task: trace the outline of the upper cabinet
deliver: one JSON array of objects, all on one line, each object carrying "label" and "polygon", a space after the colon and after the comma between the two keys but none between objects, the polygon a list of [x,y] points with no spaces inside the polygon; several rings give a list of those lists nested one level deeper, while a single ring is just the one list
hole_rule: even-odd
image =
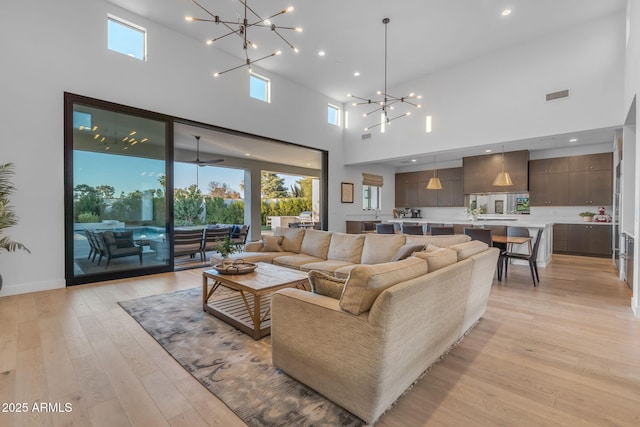
[{"label": "upper cabinet", "polygon": [[613,182],[612,164],[613,158],[611,153],[596,154],[537,160],[529,161],[529,183],[530,205],[535,206],[573,206],[606,205],[612,204]]},{"label": "upper cabinet", "polygon": [[430,179],[434,177],[434,170],[426,170],[417,172],[401,173],[397,173],[395,177],[395,207],[460,207],[464,206],[464,195],[462,189],[463,184],[462,179],[462,168],[447,168],[436,170],[436,175],[440,180],[443,188],[440,190],[427,190],[426,187]]},{"label": "upper cabinet", "polygon": [[493,186],[493,182],[498,174],[502,171],[502,153],[487,155],[468,157],[463,158],[464,181],[463,188],[464,194],[479,193],[506,192],[528,192],[528,167],[529,153],[526,149],[521,151],[509,152],[504,152],[504,171],[509,173],[514,185],[506,187]]}]

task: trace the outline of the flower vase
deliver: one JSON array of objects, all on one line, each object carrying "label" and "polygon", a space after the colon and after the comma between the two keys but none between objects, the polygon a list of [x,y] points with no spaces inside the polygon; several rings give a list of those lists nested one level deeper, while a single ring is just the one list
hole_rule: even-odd
[{"label": "flower vase", "polygon": [[228,256],[223,257],[223,258],[221,263],[223,267],[227,267],[232,265],[233,263],[232,259]]}]

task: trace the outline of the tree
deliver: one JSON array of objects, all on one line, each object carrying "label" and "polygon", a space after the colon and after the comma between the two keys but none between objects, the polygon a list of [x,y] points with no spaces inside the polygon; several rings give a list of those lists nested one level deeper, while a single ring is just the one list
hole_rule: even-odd
[{"label": "tree", "polygon": [[110,199],[114,198],[115,194],[115,190],[113,186],[107,185],[101,185],[94,188],[98,196],[103,199]]},{"label": "tree", "polygon": [[241,197],[240,193],[234,190],[226,183],[222,183],[214,181],[212,181],[208,184],[209,192],[209,196],[213,198],[232,199],[240,199]]},{"label": "tree", "polygon": [[288,192],[284,185],[284,178],[283,178],[276,174],[271,172],[262,171],[261,176],[261,191],[263,199],[280,198],[284,198],[288,196]]},{"label": "tree", "polygon": [[306,178],[302,178],[296,181],[296,183],[291,186],[290,196],[294,198],[312,198],[312,184],[313,178],[308,177]]},{"label": "tree", "polygon": [[199,222],[198,216],[202,214],[203,208],[202,209],[203,196],[201,192],[194,183],[186,189],[176,189],[174,192],[174,212],[176,225],[192,225]]},{"label": "tree", "polygon": [[104,208],[104,203],[95,188],[85,184],[78,184],[74,189],[74,218],[77,219],[80,214],[88,213],[99,217]]}]

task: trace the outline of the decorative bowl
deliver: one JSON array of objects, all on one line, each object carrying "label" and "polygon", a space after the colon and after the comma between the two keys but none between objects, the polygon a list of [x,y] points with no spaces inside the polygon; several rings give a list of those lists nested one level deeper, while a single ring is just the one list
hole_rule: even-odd
[{"label": "decorative bowl", "polygon": [[234,262],[230,264],[219,264],[212,266],[218,273],[235,275],[240,274],[245,274],[253,272],[257,267],[257,265],[253,263],[248,263],[240,260]]}]

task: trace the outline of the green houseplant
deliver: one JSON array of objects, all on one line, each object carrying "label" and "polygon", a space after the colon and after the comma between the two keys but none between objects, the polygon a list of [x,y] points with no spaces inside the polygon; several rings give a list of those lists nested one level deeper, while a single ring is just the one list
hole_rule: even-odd
[{"label": "green houseplant", "polygon": [[227,235],[222,243],[214,247],[214,248],[220,255],[223,258],[222,263],[223,265],[229,263],[230,261],[228,257],[239,250],[238,245],[234,242]]},{"label": "green houseplant", "polygon": [[[8,252],[13,252],[17,250],[24,250],[30,253],[29,249],[21,243],[14,241],[8,236],[5,235],[5,230],[17,224],[18,219],[10,203],[9,197],[15,190],[10,178],[14,173],[14,167],[12,163],[0,164],[0,253],[3,249]],[[0,273],[0,289],[2,289],[2,277]]]},{"label": "green houseplant", "polygon": [[593,220],[591,219],[597,214],[589,211],[585,211],[580,213],[579,216],[583,217],[583,219],[585,222],[589,222]]}]

